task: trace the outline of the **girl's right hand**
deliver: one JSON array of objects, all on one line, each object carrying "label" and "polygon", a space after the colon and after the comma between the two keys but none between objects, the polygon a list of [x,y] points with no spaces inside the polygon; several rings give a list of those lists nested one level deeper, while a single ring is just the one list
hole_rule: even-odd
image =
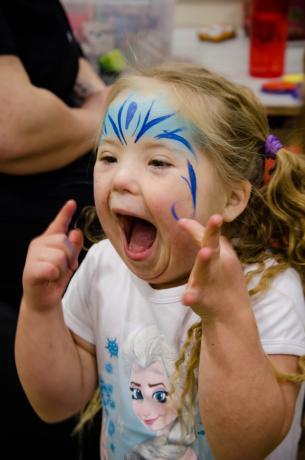
[{"label": "girl's right hand", "polygon": [[72,217],[76,209],[76,202],[70,199],[62,208],[43,234],[33,240],[30,244],[24,269],[23,278],[24,299],[30,308],[38,310],[43,310],[53,308],[60,303],[64,292],[73,273],[78,266],[78,257],[83,245],[83,238],[80,230],[68,230]]}]

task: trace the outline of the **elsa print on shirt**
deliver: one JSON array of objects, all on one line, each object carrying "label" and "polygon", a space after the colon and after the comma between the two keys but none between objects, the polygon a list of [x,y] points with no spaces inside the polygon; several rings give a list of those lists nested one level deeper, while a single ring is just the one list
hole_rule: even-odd
[{"label": "elsa print on shirt", "polygon": [[133,447],[131,451],[125,455],[124,460],[134,460],[138,459],[153,460],[196,460],[197,456],[191,446],[195,440],[194,423],[191,428],[182,430],[175,405],[170,395],[170,379],[173,373],[177,355],[154,324],[142,329],[132,332],[128,337],[124,347],[124,352],[130,365],[129,383],[132,410],[143,425],[156,436],[149,437],[143,442]]}]

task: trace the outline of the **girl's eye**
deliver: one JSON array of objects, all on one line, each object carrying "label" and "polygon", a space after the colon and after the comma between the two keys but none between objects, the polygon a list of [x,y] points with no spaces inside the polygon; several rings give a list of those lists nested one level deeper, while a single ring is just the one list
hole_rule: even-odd
[{"label": "girl's eye", "polygon": [[144,399],[142,393],[140,389],[132,387],[130,387],[131,395],[132,395],[132,399],[137,400],[142,400]]},{"label": "girl's eye", "polygon": [[163,160],[155,159],[149,162],[150,165],[157,168],[163,168],[170,167],[171,165],[171,164]]},{"label": "girl's eye", "polygon": [[99,161],[106,163],[115,163],[117,160],[113,155],[109,154],[101,154],[98,158]]},{"label": "girl's eye", "polygon": [[160,403],[164,404],[167,400],[168,392],[164,390],[160,390],[153,393],[153,398]]}]

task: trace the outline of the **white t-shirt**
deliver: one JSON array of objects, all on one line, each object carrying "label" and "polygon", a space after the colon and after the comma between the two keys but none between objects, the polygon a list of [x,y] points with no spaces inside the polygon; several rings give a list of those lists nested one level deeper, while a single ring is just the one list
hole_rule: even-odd
[{"label": "white t-shirt", "polygon": [[[103,418],[101,440],[101,458],[109,460],[156,459],[213,459],[206,438],[204,430],[199,420],[198,408],[194,408],[194,425],[184,433],[184,446],[181,446],[181,434],[176,412],[168,397],[169,383],[180,348],[185,339],[187,330],[199,317],[180,302],[185,286],[155,291],[149,284],[135,276],[122,261],[107,239],[92,247],[71,281],[63,300],[65,321],[68,327],[79,336],[96,346],[99,382],[103,407]],[[263,348],[267,354],[305,355],[305,308],[303,291],[299,276],[292,268],[275,277],[268,291],[252,302]],[[301,430],[300,422],[304,393],[304,385],[298,396],[294,420],[289,433],[281,444],[268,456],[268,460],[295,460]]]}]

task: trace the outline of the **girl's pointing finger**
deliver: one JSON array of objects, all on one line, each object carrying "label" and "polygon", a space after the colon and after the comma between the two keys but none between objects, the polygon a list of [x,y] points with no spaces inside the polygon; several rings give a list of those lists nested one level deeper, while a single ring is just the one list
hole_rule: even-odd
[{"label": "girl's pointing finger", "polygon": [[44,234],[46,235],[50,235],[58,233],[63,233],[67,234],[70,223],[73,215],[76,209],[76,202],[73,200],[68,200],[63,206],[58,213],[55,218],[50,224],[46,230]]}]

